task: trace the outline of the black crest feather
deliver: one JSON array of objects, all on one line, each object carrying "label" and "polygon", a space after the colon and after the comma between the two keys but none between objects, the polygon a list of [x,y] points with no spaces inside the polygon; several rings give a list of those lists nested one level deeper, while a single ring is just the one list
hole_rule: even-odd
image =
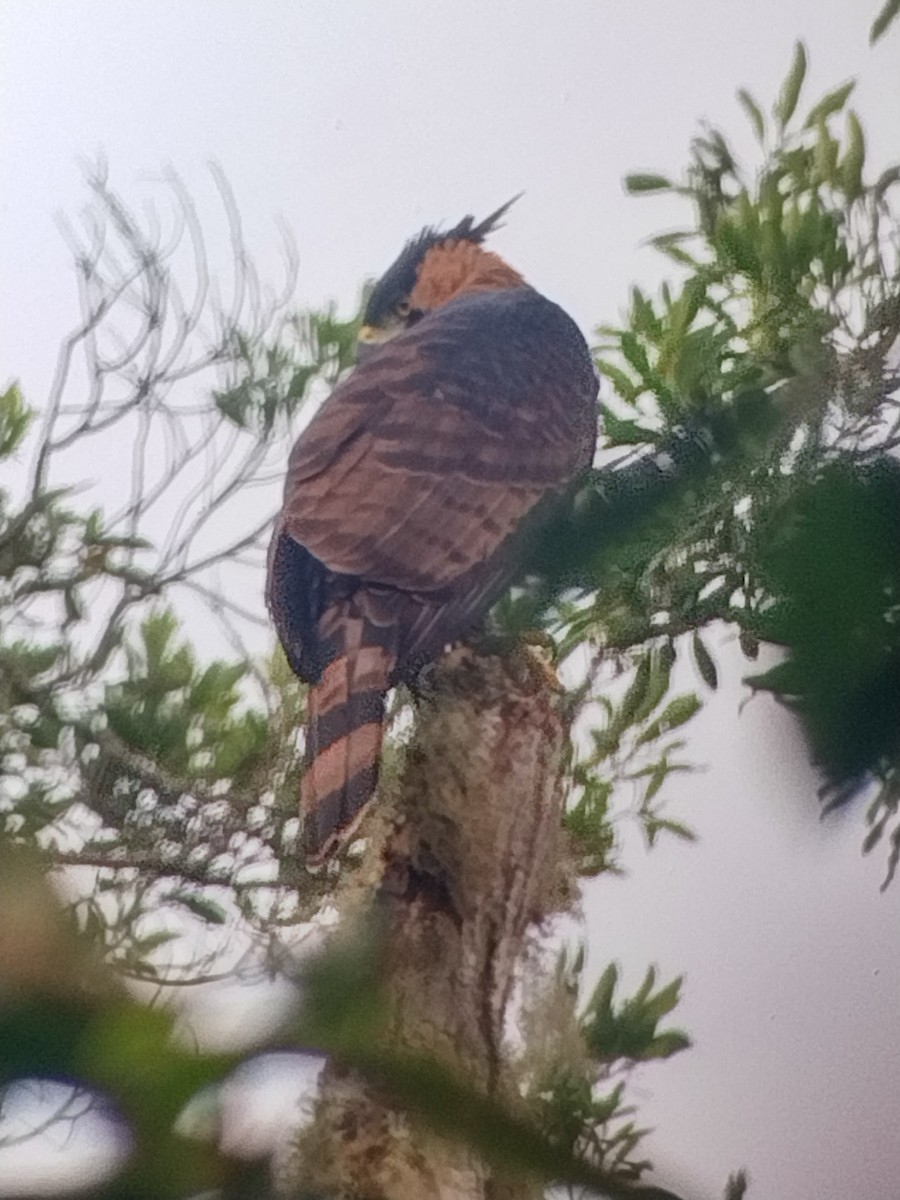
[{"label": "black crest feather", "polygon": [[477,224],[473,215],[466,215],[453,229],[441,230],[427,226],[414,238],[407,242],[397,259],[378,281],[369,298],[363,318],[365,324],[377,327],[386,321],[398,301],[409,295],[415,285],[418,268],[426,253],[435,246],[448,241],[469,241],[480,245],[490,233],[502,227],[501,220],[523,193],[519,193]]}]

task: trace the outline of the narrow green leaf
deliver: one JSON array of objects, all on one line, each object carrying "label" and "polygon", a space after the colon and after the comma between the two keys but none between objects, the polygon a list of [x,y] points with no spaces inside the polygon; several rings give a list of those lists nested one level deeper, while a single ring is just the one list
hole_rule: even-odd
[{"label": "narrow green leaf", "polygon": [[11,384],[0,396],[0,459],[10,456],[19,446],[27,431],[33,414],[24,403],[17,384]]},{"label": "narrow green leaf", "polygon": [[746,89],[742,88],[737,91],[737,97],[753,127],[758,142],[762,144],[765,139],[765,118],[756,101]]},{"label": "narrow green leaf", "polygon": [[634,330],[639,333],[653,338],[658,335],[661,323],[654,311],[652,304],[636,285],[632,290],[631,323]]},{"label": "narrow green leaf", "polygon": [[652,965],[648,967],[644,978],[637,992],[630,999],[627,1003],[627,1008],[640,1008],[647,1002],[653,990],[656,980],[656,967]]},{"label": "narrow green leaf", "polygon": [[606,406],[601,406],[603,432],[610,445],[642,445],[651,441],[653,437],[652,432],[636,422],[620,418]]},{"label": "narrow green leaf", "polygon": [[862,846],[862,854],[868,854],[877,846],[883,835],[886,827],[887,819],[887,813],[885,816],[874,825],[869,831],[864,839]]},{"label": "narrow green leaf", "polygon": [[643,745],[684,724],[692,718],[701,707],[701,702],[695,693],[685,693],[674,698],[666,707],[658,718],[652,722],[637,740],[637,745]]},{"label": "narrow green leaf", "polygon": [[588,1011],[596,1016],[611,1014],[613,997],[618,983],[618,966],[613,962],[607,966],[599,979],[588,1004]]},{"label": "narrow green leaf", "polygon": [[[648,244],[658,249],[666,250],[669,246],[690,240],[696,236],[694,230],[673,230],[654,236],[648,240]],[[667,290],[668,285],[664,282],[662,286],[664,303],[668,303]]]},{"label": "narrow green leaf", "polygon": [[594,1121],[599,1124],[606,1123],[614,1116],[620,1105],[624,1085],[620,1082],[609,1094],[593,1101],[590,1111]]},{"label": "narrow green leaf", "polygon": [[632,173],[625,176],[624,184],[626,191],[632,194],[663,191],[673,189],[673,184],[669,179],[661,175],[650,173]]},{"label": "narrow green leaf", "polygon": [[616,730],[626,729],[631,723],[648,690],[651,676],[652,658],[650,653],[645,653],[638,663],[636,668],[634,677],[626,692],[620,705],[613,725]]},{"label": "narrow green leaf", "polygon": [[160,930],[137,939],[134,944],[136,949],[143,955],[151,953],[154,950],[174,940],[178,935],[173,931]]},{"label": "narrow green leaf", "polygon": [[837,185],[837,162],[839,145],[836,139],[832,137],[828,129],[825,119],[820,117],[817,122],[818,138],[814,148],[814,166],[820,180],[832,186]]},{"label": "narrow green leaf", "polygon": [[665,831],[682,840],[692,842],[696,841],[696,833],[687,825],[682,822],[670,818],[654,817],[653,820],[658,831]]},{"label": "narrow green leaf", "polygon": [[226,914],[224,909],[216,902],[198,893],[179,892],[172,894],[169,898],[170,902],[175,903],[185,908],[197,917],[210,924],[221,925],[226,922]]},{"label": "narrow green leaf", "polygon": [[730,1176],[729,1177],[726,1188],[724,1200],[744,1200],[748,1185],[748,1181],[746,1173],[741,1170]]},{"label": "narrow green leaf", "polygon": [[[641,811],[646,810],[661,788],[671,770],[663,759],[657,764],[652,774],[641,803]],[[648,833],[651,846],[654,840],[654,831],[651,827],[655,822],[655,818],[651,818],[648,824]]]},{"label": "narrow green leaf", "polygon": [[799,99],[807,68],[807,56],[805,48],[802,42],[796,42],[792,63],[773,111],[780,129],[784,130],[794,113]]},{"label": "narrow green leaf", "polygon": [[620,341],[621,352],[631,367],[640,375],[641,379],[646,382],[652,379],[653,373],[644,347],[638,337],[630,331],[624,331],[621,336]]},{"label": "narrow green leaf", "polygon": [[660,650],[651,652],[652,667],[647,689],[641,703],[636,710],[633,716],[633,723],[638,725],[650,716],[655,710],[668,692],[673,659],[664,646]]},{"label": "narrow green leaf", "polygon": [[691,1040],[686,1034],[679,1030],[666,1030],[653,1038],[645,1048],[641,1055],[642,1060],[666,1058],[691,1047]]},{"label": "narrow green leaf", "polygon": [[873,45],[880,39],[900,13],[900,0],[887,0],[870,28],[870,44]]},{"label": "narrow green leaf", "polygon": [[633,403],[640,390],[639,386],[634,381],[624,370],[604,359],[597,358],[596,363],[597,367],[601,374],[610,380],[617,395],[629,404]]},{"label": "narrow green leaf", "polygon": [[804,128],[809,129],[814,127],[821,121],[825,120],[831,115],[842,110],[846,102],[856,85],[856,80],[849,81],[825,95],[810,111],[804,123]]},{"label": "narrow green leaf", "polygon": [[862,190],[862,173],[865,157],[865,138],[860,122],[856,114],[851,109],[847,115],[847,148],[840,168],[843,186],[848,198],[852,201],[858,197]]},{"label": "narrow green leaf", "polygon": [[699,631],[695,631],[692,640],[692,649],[695,662],[700,676],[710,689],[716,690],[718,683],[717,669],[713,659],[700,636]]},{"label": "narrow green leaf", "polygon": [[[679,244],[694,236],[693,231],[675,231],[670,233],[659,235],[649,239],[649,243],[668,257],[681,264],[695,268],[700,267],[700,262]],[[663,296],[664,302],[668,303],[667,285],[663,284]]]},{"label": "narrow green leaf", "polygon": [[657,1022],[676,1008],[680,1000],[680,992],[683,982],[683,976],[678,976],[668,984],[663,986],[656,994],[647,998],[642,1006],[642,1015]]},{"label": "narrow green leaf", "polygon": [[748,230],[738,225],[734,219],[723,215],[718,221],[711,242],[727,270],[743,273],[750,279],[759,280],[762,275],[759,259],[756,230]]},{"label": "narrow green leaf", "polygon": [[900,181],[900,167],[895,165],[885,170],[879,177],[873,187],[873,194],[876,201],[880,201],[888,189]]}]

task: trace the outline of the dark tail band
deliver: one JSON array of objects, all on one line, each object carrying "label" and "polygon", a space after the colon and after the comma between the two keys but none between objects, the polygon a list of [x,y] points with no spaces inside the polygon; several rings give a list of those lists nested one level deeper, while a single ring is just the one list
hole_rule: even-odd
[{"label": "dark tail band", "polygon": [[375,794],[383,732],[385,697],[395,657],[382,645],[366,643],[366,622],[351,617],[342,631],[343,651],[326,668],[319,682],[309,690],[305,768],[301,786],[304,849],[308,866],[321,864],[353,835]]}]

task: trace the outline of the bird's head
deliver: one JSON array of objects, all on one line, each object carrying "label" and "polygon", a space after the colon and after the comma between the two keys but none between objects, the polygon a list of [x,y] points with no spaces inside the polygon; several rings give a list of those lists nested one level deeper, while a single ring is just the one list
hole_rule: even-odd
[{"label": "bird's head", "polygon": [[444,231],[428,227],[407,243],[399,256],[374,287],[367,303],[359,336],[360,351],[387,340],[413,325],[427,313],[465,293],[518,287],[524,284],[522,276],[495,254],[484,249],[482,243],[489,234],[499,227],[501,219],[519,196],[516,196],[478,224],[470,214],[451,229]]}]

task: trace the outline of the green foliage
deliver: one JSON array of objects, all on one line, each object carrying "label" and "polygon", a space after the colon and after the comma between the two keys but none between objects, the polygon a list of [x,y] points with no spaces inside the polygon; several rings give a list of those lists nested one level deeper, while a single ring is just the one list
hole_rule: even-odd
[{"label": "green foliage", "polygon": [[[274,872],[285,825],[295,814],[296,754],[290,734],[300,723],[302,708],[298,684],[275,670],[269,675],[268,713],[247,701],[248,662],[200,664],[190,646],[179,638],[175,616],[163,607],[149,613],[133,636],[114,623],[86,655],[69,629],[87,610],[92,588],[120,570],[121,555],[137,540],[108,535],[97,512],[83,518],[66,511],[52,495],[9,522],[6,543],[0,526],[0,558],[10,583],[7,606],[0,605],[0,829],[17,842],[47,849],[69,840],[62,831],[75,804],[89,810],[100,823],[93,836],[86,824],[82,844],[70,857],[115,871],[140,866],[149,882],[182,874],[194,883],[230,884],[255,861],[269,861]],[[17,636],[17,604],[33,596],[62,596],[68,617],[57,625],[57,641],[43,641]],[[120,908],[113,922],[137,946],[142,915],[161,902],[152,887],[138,892],[138,909]],[[245,916],[253,919],[255,904],[253,889],[234,896]],[[101,905],[93,916],[109,926],[109,911]],[[151,948],[144,939],[136,958],[147,957]],[[193,901],[181,905],[208,920]]]},{"label": "green foliage", "polygon": [[645,173],[632,173],[625,177],[625,186],[627,191],[634,194],[645,192],[663,191],[671,189],[672,184],[668,178],[661,175]]},{"label": "green foliage", "polygon": [[726,1187],[724,1200],[743,1200],[747,1190],[749,1181],[748,1177],[745,1171],[739,1170],[729,1177]]},{"label": "green foliage", "polygon": [[737,97],[747,116],[753,128],[757,140],[761,145],[765,143],[766,133],[766,122],[762,111],[755,99],[746,89],[740,88],[737,92]]},{"label": "green foliage", "polygon": [[[35,923],[43,899],[21,909],[22,936],[0,937],[0,1068],[5,1080],[51,1074],[116,1102],[137,1144],[126,1171],[102,1194],[111,1196],[182,1196],[249,1183],[251,1171],[174,1136],[173,1117],[198,1088],[221,1084],[236,1056],[218,1059],[171,1047],[172,1021],[122,998],[122,978],[163,989],[222,973],[224,958],[236,978],[261,978],[267,953],[282,962],[281,923],[299,921],[319,908],[329,882],[301,878],[296,859],[298,744],[305,694],[281,657],[253,662],[234,625],[247,617],[232,588],[208,573],[258,549],[266,533],[222,505],[264,477],[273,438],[320,381],[331,382],[349,364],[356,325],[327,312],[280,319],[286,299],[261,305],[227,185],[217,176],[235,251],[235,294],[226,319],[204,311],[208,265],[192,205],[179,181],[171,181],[177,225],[171,238],[132,215],[101,173],[89,180],[95,201],[76,268],[89,317],[70,337],[32,445],[27,482],[0,488],[0,886],[14,875],[5,855],[13,851],[40,873],[48,864],[88,868],[64,874],[68,898],[63,925],[45,956]],[[237,648],[234,661],[202,662],[169,609],[185,586],[205,602]],[[79,472],[114,452],[131,465],[132,483],[108,513],[93,504]],[[15,384],[0,395],[0,461],[28,445],[30,415]],[[174,277],[194,253],[197,293],[190,297]],[[230,402],[212,386],[215,368],[245,390]],[[13,927],[15,889],[3,899],[6,933]],[[174,268],[170,260],[185,230],[191,243]],[[167,536],[159,539],[159,513],[173,516]],[[31,971],[20,998],[10,981]]]},{"label": "green foliage", "polygon": [[615,869],[616,834],[610,819],[610,813],[613,783],[577,765],[573,772],[573,783],[581,790],[575,800],[569,803],[563,817],[564,828],[569,836],[580,874],[589,877]]},{"label": "green foliage", "polygon": [[11,456],[22,442],[30,423],[32,414],[23,401],[17,384],[11,384],[0,396],[0,461]]},{"label": "green foliage", "polygon": [[693,658],[703,682],[713,691],[718,687],[718,673],[715,663],[698,630],[695,630],[692,637],[692,646]]},{"label": "green foliage", "polygon": [[[697,215],[697,229],[661,235],[653,243],[689,273],[676,292],[666,287],[657,302],[635,291],[627,328],[602,328],[599,365],[609,377],[621,406],[650,432],[694,412],[720,408],[753,388],[770,388],[798,373],[798,354],[829,344],[829,337],[848,317],[850,295],[887,290],[890,285],[887,273],[878,274],[871,250],[872,227],[854,231],[849,214],[873,192],[864,186],[865,144],[858,117],[850,112],[843,146],[831,128],[831,121],[842,111],[854,84],[844,84],[813,106],[799,129],[792,125],[806,71],[806,53],[800,45],[774,111],[781,135],[754,177],[745,176],[722,133],[710,128],[693,142],[693,160],[684,183],[669,188],[693,202]],[[738,95],[759,140],[765,142],[765,122],[757,102],[744,90]]]},{"label": "green foliage", "polygon": [[[213,1105],[241,1058],[235,1053],[203,1053],[177,1039],[171,1014],[127,998],[113,974],[98,961],[90,937],[68,926],[36,860],[27,854],[6,852],[0,859],[0,897],[8,935],[0,949],[0,962],[5,984],[0,1000],[0,1086],[22,1078],[64,1078],[103,1097],[130,1136],[130,1153],[114,1179],[91,1192],[99,1200],[178,1200],[214,1189],[223,1198],[253,1195],[261,1200],[275,1193],[265,1164],[230,1158],[212,1137],[186,1120],[201,1096]],[[514,1107],[486,1096],[432,1059],[399,1052],[384,1042],[388,1014],[380,987],[377,933],[333,946],[303,971],[303,1009],[287,1019],[256,1050],[289,1048],[338,1055],[344,1068],[353,1068],[440,1136],[464,1140],[493,1165],[516,1175],[583,1186],[617,1200],[633,1195],[629,1188],[650,1164],[632,1156],[645,1131],[636,1128],[623,1095],[624,1083],[609,1083],[609,1053],[602,1048],[597,1059],[585,1058],[581,1084],[573,1074]],[[651,995],[652,979],[616,1016],[621,1030],[629,1008],[631,1027],[642,1021],[648,1030],[672,1007],[673,986]],[[563,981],[573,1002],[584,957],[572,967],[562,957],[551,983]],[[652,1044],[665,1034],[632,1037],[643,1058],[659,1056]],[[583,1021],[591,1028],[591,1005]],[[605,1095],[595,1094],[602,1079]]]},{"label": "green foliage", "polygon": [[529,979],[523,1026],[526,1042],[520,1065],[527,1102],[534,1110],[545,1137],[555,1146],[601,1170],[623,1184],[635,1185],[650,1163],[634,1155],[647,1131],[638,1127],[625,1093],[628,1072],[638,1063],[666,1058],[690,1046],[689,1038],[679,1029],[658,1029],[659,1024],[677,1005],[682,981],[677,979],[654,992],[656,973],[652,967],[635,995],[617,1001],[618,968],[612,963],[604,971],[586,1003],[579,1009],[586,957],[583,948],[574,955],[561,951],[550,974]]},{"label": "green foliage", "polygon": [[578,758],[571,772],[576,796],[567,809],[563,820],[582,874],[590,876],[614,868],[616,843],[612,799],[616,789],[629,782],[639,795],[634,813],[648,843],[651,847],[662,832],[687,840],[694,838],[690,828],[663,815],[661,791],[666,780],[676,773],[691,771],[691,765],[676,758],[686,743],[681,739],[668,736],[689,722],[700,708],[699,698],[690,692],[669,698],[671,675],[677,653],[674,643],[667,640],[649,647],[638,658],[629,682],[617,703],[607,691],[598,696],[595,705],[606,721],[597,726],[595,712],[589,712],[591,749]]},{"label": "green foliage", "polygon": [[778,100],[774,106],[773,112],[780,130],[784,130],[793,116],[796,110],[807,69],[807,56],[805,48],[802,43],[798,42],[795,47],[792,63],[788,75],[785,80]]},{"label": "green foliage", "polygon": [[900,13],[900,0],[886,0],[872,25],[870,32],[870,43],[873,44],[881,38]]},{"label": "green foliage", "polygon": [[240,429],[251,429],[263,437],[269,437],[280,420],[283,429],[310,394],[310,390],[317,381],[332,383],[355,362],[359,317],[340,321],[333,306],[324,311],[299,314],[286,321],[274,338],[235,332],[230,372],[232,377],[227,387],[213,393],[219,413]]},{"label": "green foliage", "polygon": [[819,130],[821,122],[826,121],[828,117],[843,110],[847,100],[854,90],[856,85],[856,80],[849,81],[830,92],[811,108],[804,122],[804,128]]},{"label": "green foliage", "polygon": [[[891,165],[875,176],[868,169],[865,136],[858,114],[845,110],[855,83],[848,81],[802,110],[808,55],[799,43],[769,120],[746,89],[737,96],[760,148],[760,161],[745,169],[721,131],[707,127],[693,141],[689,168],[678,182],[648,172],[625,180],[633,193],[671,191],[693,207],[692,225],[652,239],[658,250],[675,263],[680,277],[653,296],[633,287],[624,324],[598,329],[597,363],[610,388],[602,404],[608,448],[656,446],[660,477],[670,462],[673,481],[666,489],[645,470],[646,496],[634,490],[627,508],[616,493],[616,471],[600,469],[585,482],[565,523],[554,526],[534,564],[536,575],[554,585],[524,598],[558,636],[563,656],[587,648],[596,662],[615,654],[634,671],[628,702],[647,685],[654,647],[688,636],[696,670],[707,688],[718,686],[718,671],[701,632],[713,620],[738,628],[745,653],[754,658],[761,640],[789,637],[774,625],[780,597],[790,585],[773,571],[769,547],[786,511],[793,511],[834,461],[863,464],[897,446],[896,381],[887,357],[900,332],[897,246],[900,229],[893,201],[900,168]],[[891,739],[870,725],[868,742],[848,733],[848,715],[866,688],[894,689],[888,663],[843,671],[839,654],[821,657],[818,678],[804,678],[804,701],[797,701],[798,629],[792,631],[794,654],[764,685],[788,694],[806,716],[815,757],[839,792],[847,782],[877,771],[884,787],[868,846],[897,807],[893,796]],[[601,697],[606,723],[594,735],[594,752],[575,771],[583,790],[568,819],[592,870],[612,862],[610,826],[615,790],[628,780],[641,780],[648,839],[664,830],[684,835],[658,815],[655,799],[672,766],[665,752],[636,770],[619,762],[622,717]],[[880,587],[869,595],[871,637],[892,620],[891,596]],[[679,700],[669,712],[659,696],[659,726],[647,720],[647,738],[697,709],[696,700]],[[828,565],[809,562],[809,593],[826,609],[837,587],[821,587]],[[684,455],[685,431],[705,435],[710,452],[698,462]],[[885,727],[891,723],[894,704],[882,705]],[[795,543],[814,551],[799,531]],[[832,626],[842,622],[835,600]]]},{"label": "green foliage", "polygon": [[171,612],[162,609],[148,617],[140,626],[140,644],[126,646],[127,677],[106,687],[104,710],[110,728],[129,748],[152,757],[164,770],[179,774],[183,779],[228,780],[244,785],[259,766],[267,745],[267,724],[263,715],[252,711],[235,714],[241,696],[237,686],[248,670],[247,664],[214,662],[201,670],[187,642],[176,643],[177,620]]},{"label": "green foliage", "polygon": [[[115,975],[99,964],[91,938],[67,923],[35,857],[0,847],[0,895],[6,936],[0,949],[0,968],[4,984],[0,998],[0,1090],[16,1079],[65,1079],[102,1099],[103,1109],[124,1126],[131,1142],[128,1160],[111,1181],[97,1185],[90,1194],[98,1200],[176,1200],[216,1187],[223,1198],[238,1195],[238,1183],[248,1174],[248,1164],[228,1158],[213,1142],[187,1139],[176,1133],[176,1117],[202,1088],[219,1089],[239,1060],[237,1054],[206,1054],[175,1039],[173,1015],[128,998]],[[260,1170],[255,1197],[270,1195],[267,1172]]]},{"label": "green foliage", "polygon": [[683,979],[679,978],[653,992],[657,975],[654,967],[649,968],[637,992],[617,1007],[614,1002],[619,979],[616,964],[610,964],[604,971],[589,1000],[582,1017],[582,1027],[589,1053],[594,1060],[611,1063],[621,1058],[639,1061],[668,1057],[690,1046],[690,1039],[680,1030],[658,1030],[659,1022],[677,1007]]},{"label": "green foliage", "polygon": [[[832,806],[846,801],[866,782],[875,778],[880,783],[868,816],[871,828],[864,847],[874,847],[897,812],[897,766],[900,761],[900,642],[896,621],[900,591],[900,466],[892,456],[863,463],[841,460],[826,465],[819,476],[774,508],[758,532],[759,585],[765,589],[768,603],[757,611],[753,624],[755,634],[786,649],[780,664],[748,680],[752,687],[770,692],[799,712],[815,758],[826,779],[825,794]],[[900,827],[895,827],[891,839],[890,875],[900,856]]]},{"label": "green foliage", "polygon": [[[206,312],[208,263],[195,211],[180,180],[170,179],[176,219],[172,237],[129,211],[100,169],[89,180],[94,202],[76,264],[93,314],[71,337],[32,448],[32,471],[17,495],[0,489],[0,836],[99,872],[96,895],[79,899],[82,915],[103,934],[104,949],[131,970],[155,972],[164,959],[152,915],[162,907],[210,924],[239,910],[252,926],[298,904],[297,891],[277,884],[280,856],[296,835],[297,729],[302,722],[303,691],[280,661],[252,662],[233,623],[252,618],[240,605],[240,593],[209,574],[258,549],[268,530],[248,528],[240,506],[222,507],[266,476],[266,454],[283,456],[271,443],[319,380],[331,383],[351,358],[356,322],[339,320],[333,311],[286,316],[290,292],[263,305],[226,182],[214,172],[232,235],[234,295],[221,312]],[[170,609],[184,587],[204,601],[237,649],[234,662],[203,663],[177,629]],[[131,464],[133,486],[110,514],[84,498],[90,486],[73,473],[112,449]],[[22,446],[30,417],[15,385],[0,396],[0,458]],[[225,415],[212,371],[219,370],[245,389]],[[224,910],[211,907],[196,892],[209,885],[228,892]],[[192,297],[181,289],[182,278],[193,254],[197,291]],[[173,516],[167,536],[159,538],[159,513]],[[118,884],[123,903],[112,902]]]}]

